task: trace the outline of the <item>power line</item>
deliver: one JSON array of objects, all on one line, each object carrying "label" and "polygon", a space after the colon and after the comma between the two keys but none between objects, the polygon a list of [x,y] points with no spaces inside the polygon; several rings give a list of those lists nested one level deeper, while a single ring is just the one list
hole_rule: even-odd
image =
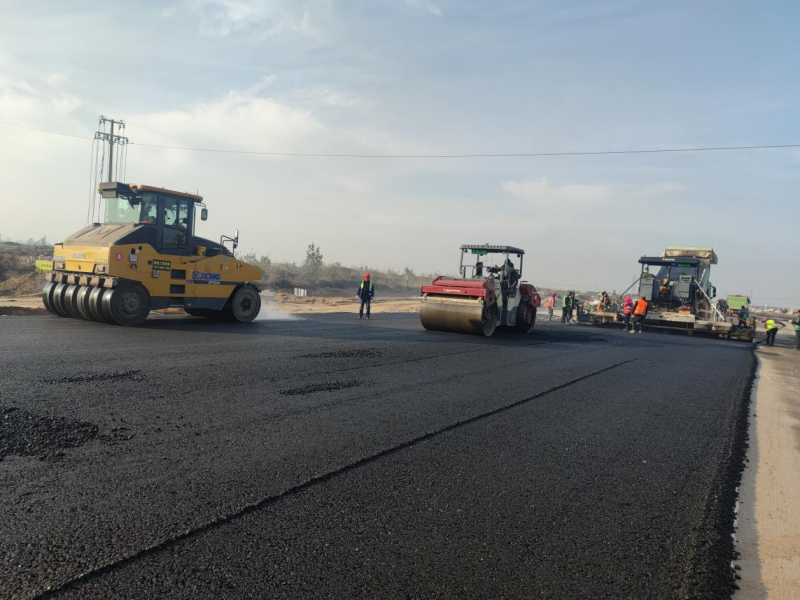
[{"label": "power line", "polygon": [[48,134],[74,138],[79,139],[91,140],[95,138],[89,136],[84,136],[66,133],[47,130],[26,126],[7,122],[3,121],[0,121],[0,124],[12,127],[34,131]]},{"label": "power line", "polygon": [[412,159],[416,158],[429,159],[495,158],[555,157],[572,156],[585,156],[635,154],[677,153],[723,151],[734,151],[768,149],[800,148],[800,144],[735,146],[726,146],[691,148],[650,149],[607,151],[583,151],[485,154],[430,154],[412,155],[325,153],[300,153],[256,151],[168,146],[130,142],[138,146],[186,151],[256,155],[319,158],[345,158]]},{"label": "power line", "polygon": [[[459,159],[482,158],[520,158],[586,156],[678,153],[758,150],[800,148],[800,144],[750,145],[732,146],[716,146],[688,148],[637,149],[625,150],[577,151],[516,153],[435,154],[365,154],[343,153],[306,153],[207,148],[162,145],[132,142],[127,143],[143,147],[183,151],[230,154],[294,157],[311,158],[347,158],[370,159]],[[0,124],[43,133],[80,139],[91,140],[91,137],[41,129],[0,121]]]}]

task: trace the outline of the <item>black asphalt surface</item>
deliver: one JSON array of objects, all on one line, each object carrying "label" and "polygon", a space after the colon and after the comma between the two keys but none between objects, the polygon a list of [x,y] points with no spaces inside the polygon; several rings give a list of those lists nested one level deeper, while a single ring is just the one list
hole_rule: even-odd
[{"label": "black asphalt surface", "polygon": [[639,598],[728,597],[733,589],[733,504],[745,446],[747,405],[755,361],[749,344],[656,333],[630,335],[617,330],[538,323],[532,335],[500,332],[489,339],[423,331],[416,315],[379,315],[367,323],[348,314],[289,321],[261,321],[245,327],[177,316],[155,318],[135,330],[53,317],[0,317],[0,598]]}]

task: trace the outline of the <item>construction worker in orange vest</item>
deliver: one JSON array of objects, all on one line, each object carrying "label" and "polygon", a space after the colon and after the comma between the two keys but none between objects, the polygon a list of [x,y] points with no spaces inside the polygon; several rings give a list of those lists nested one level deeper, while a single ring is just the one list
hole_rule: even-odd
[{"label": "construction worker in orange vest", "polygon": [[630,322],[634,308],[633,301],[631,297],[626,297],[624,301],[623,307],[624,329],[626,331],[631,331]]},{"label": "construction worker in orange vest", "polygon": [[633,311],[633,317],[632,319],[633,327],[629,333],[635,333],[638,326],[638,333],[642,333],[642,326],[649,309],[649,304],[645,296],[641,296],[636,305]]}]

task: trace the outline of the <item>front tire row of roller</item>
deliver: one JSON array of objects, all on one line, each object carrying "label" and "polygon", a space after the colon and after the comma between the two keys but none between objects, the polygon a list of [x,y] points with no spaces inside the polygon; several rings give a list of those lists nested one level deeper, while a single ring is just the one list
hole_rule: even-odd
[{"label": "front tire row of roller", "polygon": [[[89,320],[132,327],[139,325],[148,317],[151,309],[151,298],[147,290],[140,283],[124,281],[114,288],[104,288],[49,282],[45,284],[42,294],[43,304],[50,313],[58,316]],[[187,313],[193,316],[232,320],[245,323],[251,322],[258,315],[261,305],[261,298],[256,289],[249,285],[244,285],[235,291],[230,301],[222,311],[207,309],[185,309]]]}]

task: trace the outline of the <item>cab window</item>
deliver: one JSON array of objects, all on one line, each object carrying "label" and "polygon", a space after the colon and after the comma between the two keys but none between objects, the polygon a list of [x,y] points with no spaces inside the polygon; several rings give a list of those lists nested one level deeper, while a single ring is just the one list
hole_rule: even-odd
[{"label": "cab window", "polygon": [[158,208],[157,196],[153,194],[144,194],[142,202],[142,207],[140,220],[140,224],[150,224],[154,225],[157,224]]},{"label": "cab window", "polygon": [[189,201],[184,199],[166,197],[164,203],[164,225],[171,227],[180,227],[184,229],[188,229]]},{"label": "cab window", "polygon": [[187,248],[189,232],[189,220],[190,200],[171,197],[165,197],[163,205],[163,228],[162,249],[181,251]]}]

